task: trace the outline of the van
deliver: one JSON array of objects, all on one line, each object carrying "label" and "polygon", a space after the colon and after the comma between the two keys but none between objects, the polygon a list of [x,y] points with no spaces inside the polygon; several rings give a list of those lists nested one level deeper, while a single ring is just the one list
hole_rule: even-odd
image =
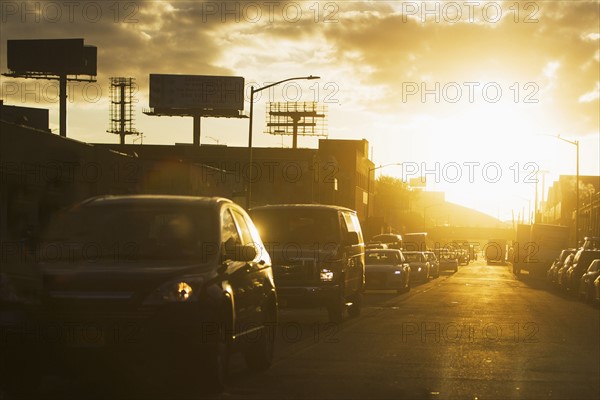
[{"label": "van", "polygon": [[351,317],[360,315],[365,281],[364,240],[356,211],[347,208],[331,205],[305,204],[284,204],[255,207],[249,211],[272,259],[274,279],[280,307],[299,308],[326,307],[331,322],[339,322],[343,320],[346,309]]},{"label": "van", "polygon": [[[42,233],[41,249],[60,249],[52,252],[41,251],[39,266],[44,286],[39,321],[43,330],[66,326],[70,331],[61,340],[44,343],[39,360],[50,360],[43,366],[51,373],[66,373],[76,378],[96,372],[91,365],[83,367],[76,361],[101,356],[111,371],[127,377],[128,385],[122,390],[159,390],[143,377],[156,373],[162,377],[156,384],[182,389],[181,379],[200,379],[204,385],[184,385],[183,391],[223,391],[231,352],[242,352],[250,369],[266,370],[273,360],[277,314],[277,301],[270,258],[250,217],[240,206],[225,198],[160,195],[106,195],[85,200],[57,216]],[[116,335],[116,327],[131,327]],[[127,334],[134,339],[123,339]]]}]

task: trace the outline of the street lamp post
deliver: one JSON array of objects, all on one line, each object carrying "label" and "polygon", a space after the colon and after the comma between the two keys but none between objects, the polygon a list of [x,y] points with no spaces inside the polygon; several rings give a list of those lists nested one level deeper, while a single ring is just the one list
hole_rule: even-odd
[{"label": "street lamp post", "polygon": [[282,83],[294,80],[307,80],[320,79],[320,77],[311,75],[306,77],[297,77],[285,79],[268,85],[257,89],[251,86],[250,101],[249,127],[248,140],[248,156],[249,160],[248,171],[248,177],[246,199],[246,209],[250,209],[251,197],[251,188],[252,182],[251,171],[253,159],[252,148],[252,142],[253,112],[254,94]]},{"label": "street lamp post", "polygon": [[384,167],[395,165],[403,165],[400,163],[392,163],[388,164],[382,165],[375,167],[371,168],[370,167],[368,171],[367,188],[367,202],[366,207],[367,205],[365,216],[366,229],[367,234],[370,234],[369,229],[369,215],[370,201],[371,195],[370,190],[371,172]]},{"label": "street lamp post", "polygon": [[580,204],[579,197],[579,141],[577,140],[572,141],[561,137],[560,135],[557,135],[556,138],[568,143],[576,146],[576,196],[575,194],[576,200],[576,209],[575,232],[575,246],[577,247],[579,243],[579,225],[580,211],[579,202]]}]

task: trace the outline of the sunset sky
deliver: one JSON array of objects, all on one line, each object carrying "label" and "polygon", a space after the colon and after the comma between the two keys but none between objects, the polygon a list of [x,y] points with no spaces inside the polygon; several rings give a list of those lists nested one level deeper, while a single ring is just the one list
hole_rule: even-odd
[{"label": "sunset sky", "polygon": [[[98,83],[71,87],[68,111],[68,137],[87,142],[118,142],[118,137],[105,132],[108,127],[108,79],[113,76],[134,77],[139,85],[136,128],[143,133],[143,144],[171,144],[192,141],[192,118],[150,117],[141,112],[148,107],[148,77],[150,73],[243,76],[248,90],[251,83],[261,86],[290,77],[316,75],[321,79],[278,86],[271,92],[263,91],[254,106],[254,146],[291,147],[291,138],[265,134],[265,107],[268,101],[320,101],[328,106],[328,132],[331,139],[368,139],[376,166],[402,162],[407,166],[387,166],[377,173],[408,178],[428,169],[427,190],[446,191],[446,199],[507,220],[534,199],[534,171],[546,171],[546,188],[561,174],[575,174],[575,146],[550,136],[580,141],[580,174],[599,175],[600,9],[599,1],[508,1],[436,2],[406,1],[193,2],[181,1],[91,2],[2,2],[0,20],[0,71],[6,73],[6,39],[84,38],[86,44],[98,47]],[[57,82],[15,79],[0,77],[4,104],[50,108],[51,128],[58,133]],[[246,146],[248,119],[204,119],[201,143]],[[299,147],[317,147],[316,138],[299,138]]]}]

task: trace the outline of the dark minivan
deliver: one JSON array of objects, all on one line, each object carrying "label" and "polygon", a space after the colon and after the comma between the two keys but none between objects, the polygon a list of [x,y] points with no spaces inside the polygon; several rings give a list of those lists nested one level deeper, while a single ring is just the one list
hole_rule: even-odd
[{"label": "dark minivan", "polygon": [[82,365],[105,365],[104,371],[120,371],[134,390],[148,389],[153,393],[183,380],[185,389],[214,391],[222,388],[230,352],[237,350],[243,351],[248,366],[256,370],[268,368],[273,358],[274,328],[277,317],[277,301],[270,258],[250,217],[240,206],[225,198],[157,195],[97,196],[81,203],[58,216],[44,233],[39,265],[43,276],[43,300],[40,321],[60,338],[42,349],[51,366],[73,375],[83,371]]},{"label": "dark minivan", "polygon": [[360,314],[365,279],[364,242],[360,224],[355,211],[340,206],[309,204],[286,204],[264,206],[253,208],[250,213],[273,261],[273,271],[280,306],[294,308],[326,307],[332,322],[341,322],[347,307],[350,316],[356,316]]}]

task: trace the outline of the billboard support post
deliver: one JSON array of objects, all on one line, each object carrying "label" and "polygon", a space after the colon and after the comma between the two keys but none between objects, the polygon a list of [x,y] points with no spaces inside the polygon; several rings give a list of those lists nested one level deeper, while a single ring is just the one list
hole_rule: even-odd
[{"label": "billboard support post", "polygon": [[60,127],[59,132],[60,136],[65,137],[67,136],[66,128],[67,114],[67,79],[66,75],[61,75],[59,78],[59,99],[60,103],[59,112]]},{"label": "billboard support post", "polygon": [[199,146],[200,144],[201,124],[201,115],[200,113],[196,113],[193,117],[193,142],[194,146]]}]

